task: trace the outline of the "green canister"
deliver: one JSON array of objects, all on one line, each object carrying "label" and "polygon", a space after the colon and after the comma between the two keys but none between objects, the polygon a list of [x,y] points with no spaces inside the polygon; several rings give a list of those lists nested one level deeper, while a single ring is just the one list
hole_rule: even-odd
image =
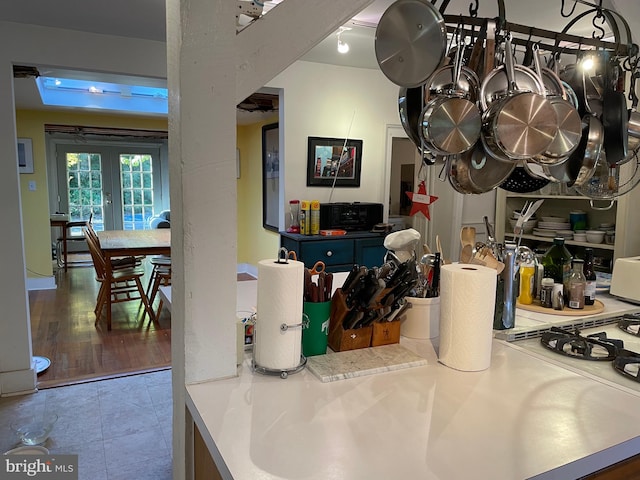
[{"label": "green canister", "polygon": [[327,349],[330,312],[331,308],[331,301],[323,302],[303,302],[303,312],[306,316],[308,320],[308,325],[302,331],[302,354],[306,357],[325,354]]}]

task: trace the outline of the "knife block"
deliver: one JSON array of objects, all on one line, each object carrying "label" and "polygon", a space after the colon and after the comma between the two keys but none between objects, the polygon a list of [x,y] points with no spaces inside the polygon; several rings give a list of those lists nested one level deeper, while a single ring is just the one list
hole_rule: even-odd
[{"label": "knife block", "polygon": [[391,321],[375,322],[372,324],[373,328],[372,333],[371,346],[373,347],[392,344],[399,343],[400,339],[401,324],[400,319]]},{"label": "knife block", "polygon": [[345,296],[341,289],[337,289],[332,298],[329,329],[328,344],[331,349],[335,352],[337,352],[370,347],[373,328],[371,325],[355,329],[343,329],[343,322],[346,316],[350,311],[345,302]]}]

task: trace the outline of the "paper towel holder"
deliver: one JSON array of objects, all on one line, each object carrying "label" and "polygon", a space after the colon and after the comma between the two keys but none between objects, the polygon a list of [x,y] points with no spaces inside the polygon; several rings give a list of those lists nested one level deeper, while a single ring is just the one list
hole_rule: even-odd
[{"label": "paper towel holder", "polygon": [[[261,366],[257,364],[255,357],[255,342],[259,341],[259,337],[256,319],[258,315],[254,314],[246,322],[254,324],[254,347],[252,350],[252,356],[251,367],[254,372],[267,375],[279,375],[282,379],[286,379],[288,375],[299,372],[306,366],[307,358],[303,355],[300,356],[300,363],[295,367],[288,369],[274,369]],[[290,324],[282,323],[280,326],[281,333],[285,333],[292,328],[308,328],[308,317],[297,324]],[[307,316],[303,312],[303,316]]]},{"label": "paper towel holder", "polygon": [[284,247],[279,247],[278,252],[275,263],[280,264],[288,264],[289,257],[290,258],[291,258],[295,261],[297,261],[297,256],[295,251],[289,251]]}]

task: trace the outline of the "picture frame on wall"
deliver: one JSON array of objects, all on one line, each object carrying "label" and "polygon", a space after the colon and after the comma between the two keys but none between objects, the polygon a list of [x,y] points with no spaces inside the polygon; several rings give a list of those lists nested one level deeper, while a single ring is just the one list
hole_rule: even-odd
[{"label": "picture frame on wall", "polygon": [[307,185],[308,186],[331,186],[335,183],[335,187],[360,187],[363,140],[347,139],[341,138],[308,137]]},{"label": "picture frame on wall", "polygon": [[19,167],[19,171],[22,175],[23,173],[28,174],[34,173],[32,142],[31,138],[18,138],[17,141],[18,163]]}]

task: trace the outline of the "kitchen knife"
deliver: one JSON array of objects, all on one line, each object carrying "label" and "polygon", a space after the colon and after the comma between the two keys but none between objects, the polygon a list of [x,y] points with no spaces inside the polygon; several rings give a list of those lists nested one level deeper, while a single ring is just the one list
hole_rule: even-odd
[{"label": "kitchen knife", "polygon": [[311,279],[311,275],[308,269],[306,267],[304,270],[304,301],[311,302],[312,300],[312,288],[313,284]]},{"label": "kitchen knife", "polygon": [[318,274],[317,286],[318,298],[317,302],[322,302],[326,301],[325,280],[326,275],[324,271],[323,271]]},{"label": "kitchen knife", "polygon": [[325,286],[326,294],[325,301],[330,301],[332,297],[333,281],[333,274],[331,273],[326,273],[325,278]]},{"label": "kitchen knife", "polygon": [[354,285],[349,291],[345,299],[345,303],[349,309],[353,308],[360,293],[363,288],[365,288],[365,276],[360,273],[358,275],[358,279]]},{"label": "kitchen knife", "polygon": [[360,271],[360,268],[356,263],[352,268],[347,277],[343,283],[342,288],[343,293],[347,294],[348,292],[353,286],[356,280],[357,276]]}]

